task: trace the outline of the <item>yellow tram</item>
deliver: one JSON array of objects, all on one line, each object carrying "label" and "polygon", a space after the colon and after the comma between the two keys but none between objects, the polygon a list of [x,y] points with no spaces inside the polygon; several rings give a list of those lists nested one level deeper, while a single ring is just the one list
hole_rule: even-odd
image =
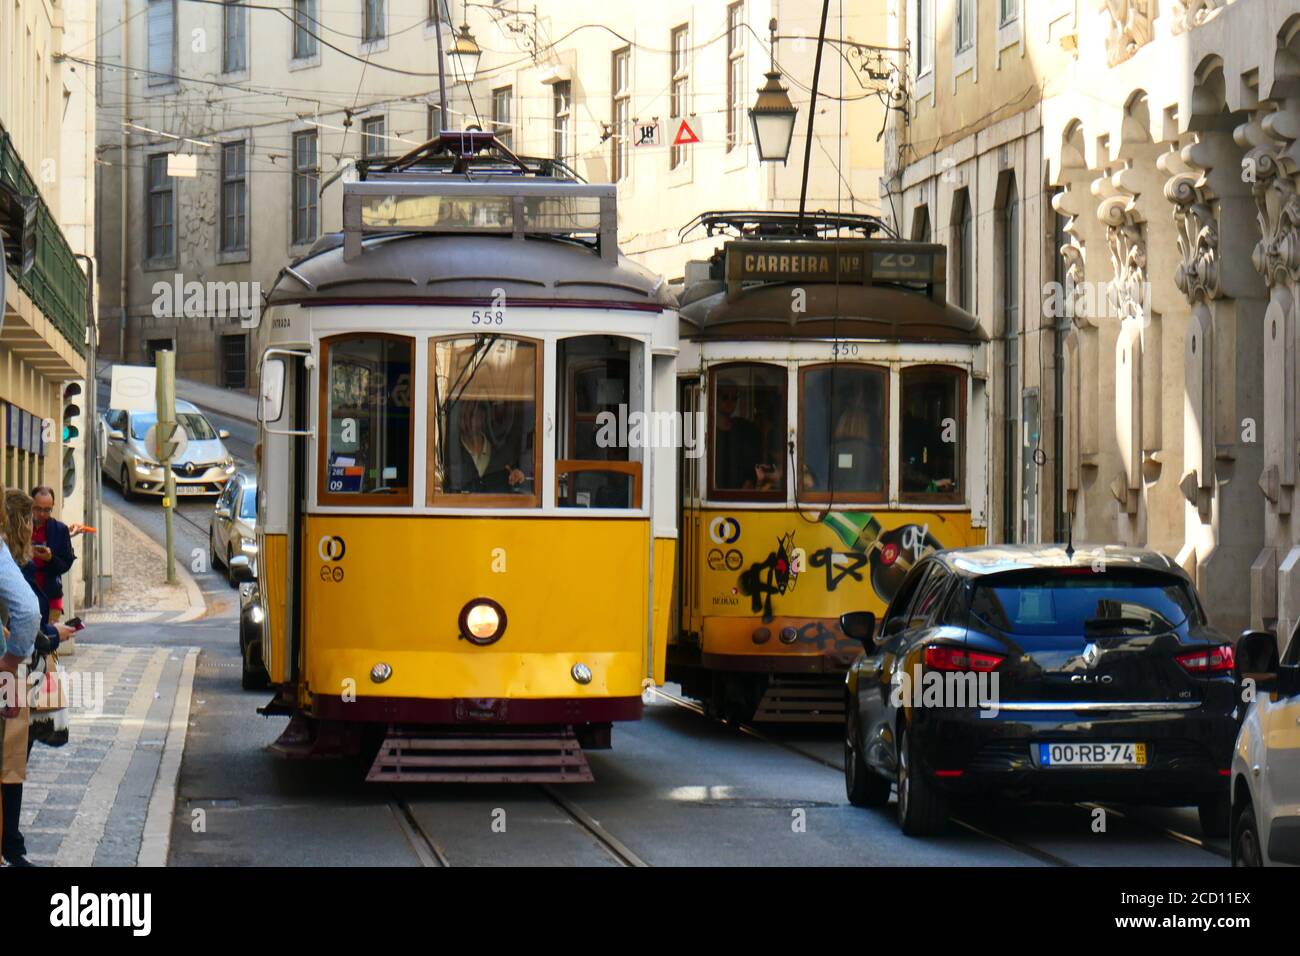
[{"label": "yellow tram", "polygon": [[486,133],[448,134],[343,186],[343,233],[324,237],[308,254],[283,270],[267,301],[270,342],[261,359],[258,589],[264,612],[260,653],[277,696],[262,712],[292,716],[275,749],[288,757],[372,753],[371,780],[590,780],[582,747],[609,747],[611,722],[640,718],[645,687],[663,678],[676,542],[675,449],[623,427],[673,412],[678,323],[674,298],[662,280],[620,256],[616,243],[615,186],[578,183],[555,163],[517,158]]},{"label": "yellow tram", "polygon": [[965,546],[985,541],[986,431],[986,341],[975,316],[946,303],[944,247],[875,237],[884,226],[872,216],[706,213],[687,226],[728,237],[709,261],[689,263],[681,294],[680,407],[703,426],[703,441],[681,459],[679,494],[682,542],[667,674],[713,713],[733,720],[838,721],[843,715],[843,675],[861,647],[842,632],[837,620],[844,611],[873,611],[879,616],[912,564],[931,549]]}]

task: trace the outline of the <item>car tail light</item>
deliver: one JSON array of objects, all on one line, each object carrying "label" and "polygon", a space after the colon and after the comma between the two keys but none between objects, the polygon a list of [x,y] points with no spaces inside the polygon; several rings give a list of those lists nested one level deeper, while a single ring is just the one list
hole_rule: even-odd
[{"label": "car tail light", "polygon": [[1188,672],[1195,675],[1210,675],[1232,673],[1234,666],[1234,648],[1230,645],[1225,644],[1209,648],[1186,652],[1175,656],[1175,660]]},{"label": "car tail light", "polygon": [[964,647],[945,645],[930,645],[925,648],[924,663],[928,667],[943,671],[962,671],[989,672],[995,670],[1004,659],[1003,655],[988,652],[973,650]]}]

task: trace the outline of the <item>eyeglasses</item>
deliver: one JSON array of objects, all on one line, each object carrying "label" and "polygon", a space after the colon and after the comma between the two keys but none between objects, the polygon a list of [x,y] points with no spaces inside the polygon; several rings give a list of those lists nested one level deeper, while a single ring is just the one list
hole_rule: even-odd
[{"label": "eyeglasses", "polygon": [[38,507],[33,507],[33,513],[39,515],[48,515],[52,514],[53,507],[46,508]]}]

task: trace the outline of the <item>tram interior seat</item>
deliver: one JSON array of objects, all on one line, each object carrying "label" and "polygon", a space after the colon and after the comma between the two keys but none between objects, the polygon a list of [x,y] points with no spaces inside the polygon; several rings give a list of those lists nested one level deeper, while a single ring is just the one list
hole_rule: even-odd
[{"label": "tram interior seat", "polygon": [[582,507],[596,509],[627,509],[635,506],[632,500],[634,484],[633,475],[592,470],[569,472],[562,480],[566,479],[559,503],[561,507]]}]

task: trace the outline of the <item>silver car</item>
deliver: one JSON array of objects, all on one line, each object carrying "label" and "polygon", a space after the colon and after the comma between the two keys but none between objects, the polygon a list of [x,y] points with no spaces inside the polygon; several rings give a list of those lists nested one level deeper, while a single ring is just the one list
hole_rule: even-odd
[{"label": "silver car", "polygon": [[[151,456],[145,442],[149,430],[157,421],[156,413],[110,409],[103,415],[106,437],[102,471],[111,479],[117,481],[123,493],[128,499],[137,494],[162,495],[165,489],[163,467]],[[215,430],[201,411],[189,402],[176,401],[176,419],[187,435],[186,447],[172,462],[177,497],[219,494],[236,470],[236,463],[222,441],[230,436],[226,430]]]},{"label": "silver car", "polygon": [[228,482],[216,503],[209,525],[209,550],[210,566],[214,569],[219,566],[226,568],[227,578],[232,587],[238,585],[230,566],[232,557],[246,555],[255,568],[258,550],[256,538],[257,489],[255,476],[239,472]]}]

